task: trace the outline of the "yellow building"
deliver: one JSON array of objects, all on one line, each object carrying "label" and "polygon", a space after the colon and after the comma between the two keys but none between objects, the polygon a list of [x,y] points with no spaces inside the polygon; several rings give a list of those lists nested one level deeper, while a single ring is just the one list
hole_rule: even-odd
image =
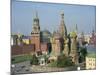
[{"label": "yellow building", "polygon": [[87,70],[92,69],[96,69],[96,59],[95,54],[88,54],[90,55],[86,56],[86,69],[89,69]]},{"label": "yellow building", "polygon": [[23,42],[23,44],[30,44],[30,40],[28,36],[24,36],[22,40]]}]

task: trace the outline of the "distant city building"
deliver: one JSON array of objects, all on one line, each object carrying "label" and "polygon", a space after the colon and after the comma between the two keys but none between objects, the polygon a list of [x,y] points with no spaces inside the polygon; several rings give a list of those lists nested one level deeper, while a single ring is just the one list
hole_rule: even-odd
[{"label": "distant city building", "polygon": [[23,36],[22,39],[23,44],[30,44],[30,36]]},{"label": "distant city building", "polygon": [[96,35],[93,29],[92,33],[87,35],[82,32],[80,36],[78,38],[80,45],[85,42],[86,43],[89,45],[93,45],[96,46]]},{"label": "distant city building", "polygon": [[85,39],[84,32],[82,32],[78,38],[80,46],[84,45],[83,44],[84,41],[85,43]]},{"label": "distant city building", "polygon": [[86,69],[91,69],[89,70],[93,69],[96,69],[96,58],[95,54],[88,54],[90,55],[86,56]]},{"label": "distant city building", "polygon": [[12,34],[11,37],[11,45],[22,45],[23,43],[22,39],[23,35],[21,34]]},{"label": "distant city building", "polygon": [[84,45],[84,43],[89,45],[90,43],[91,38],[91,34],[84,34],[83,31],[79,37],[78,35],[78,40],[80,45],[82,46],[83,43]]},{"label": "distant city building", "polygon": [[91,36],[92,35],[90,38],[90,44],[96,46],[96,35],[93,29]]},{"label": "distant city building", "polygon": [[92,35],[85,35],[84,37],[86,42],[87,42],[88,45],[90,42],[90,36]]},{"label": "distant city building", "polygon": [[87,51],[88,53],[86,57],[86,69],[96,69],[96,47],[90,44],[90,45],[87,46]]},{"label": "distant city building", "polygon": [[17,42],[18,36],[17,35],[11,35],[11,45],[17,45],[19,43]]}]

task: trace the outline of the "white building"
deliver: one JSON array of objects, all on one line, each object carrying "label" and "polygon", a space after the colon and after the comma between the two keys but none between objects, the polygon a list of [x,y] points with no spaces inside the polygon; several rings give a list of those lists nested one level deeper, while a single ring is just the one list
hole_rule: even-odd
[{"label": "white building", "polygon": [[86,56],[86,69],[89,69],[87,70],[92,69],[96,69],[96,59],[95,54],[88,54],[90,55]]}]

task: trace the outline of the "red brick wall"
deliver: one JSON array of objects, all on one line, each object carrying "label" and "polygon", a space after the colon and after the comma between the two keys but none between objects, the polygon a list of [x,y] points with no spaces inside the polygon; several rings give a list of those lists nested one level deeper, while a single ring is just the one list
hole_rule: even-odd
[{"label": "red brick wall", "polygon": [[40,38],[37,34],[36,37],[34,33],[34,36],[31,36],[31,44],[35,44],[35,49],[36,51],[40,51]]},{"label": "red brick wall", "polygon": [[48,49],[48,44],[46,43],[41,43],[41,51],[47,51]]},{"label": "red brick wall", "polygon": [[33,44],[29,44],[31,45],[22,45],[18,46],[20,45],[15,45],[11,46],[11,54],[14,55],[27,54],[32,53],[30,52],[34,52],[35,48]]}]

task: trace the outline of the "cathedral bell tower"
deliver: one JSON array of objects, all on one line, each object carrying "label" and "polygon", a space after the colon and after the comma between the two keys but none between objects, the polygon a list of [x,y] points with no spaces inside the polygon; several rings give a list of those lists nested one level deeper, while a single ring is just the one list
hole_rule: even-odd
[{"label": "cathedral bell tower", "polygon": [[31,44],[34,44],[35,46],[35,52],[41,51],[40,50],[40,27],[39,22],[38,13],[36,11],[36,15],[34,19],[33,20],[33,25],[31,35]]}]

